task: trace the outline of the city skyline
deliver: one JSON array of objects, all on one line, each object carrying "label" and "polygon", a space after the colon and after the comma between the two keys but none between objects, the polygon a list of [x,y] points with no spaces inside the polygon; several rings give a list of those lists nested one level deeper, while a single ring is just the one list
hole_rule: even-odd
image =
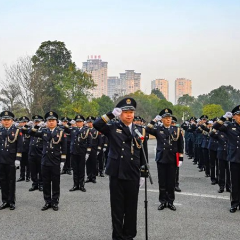
[{"label": "city skyline", "polygon": [[130,1],[122,0],[111,1],[107,0],[102,1],[94,0],[90,1],[74,0],[67,2],[62,0],[42,1],[35,1],[25,0],[20,2],[15,0],[1,2],[0,12],[1,16],[0,25],[0,79],[4,79],[4,64],[11,65],[15,63],[19,57],[34,54],[43,41],[63,41],[71,52],[73,61],[81,68],[81,63],[85,61],[89,53],[98,53],[109,62],[108,71],[108,76],[115,76],[127,69],[134,69],[142,74],[141,90],[149,95],[151,88],[151,81],[160,77],[169,80],[169,100],[174,103],[174,82],[177,77],[184,77],[193,80],[193,96],[209,93],[213,89],[217,88],[222,85],[231,85],[235,88],[240,89],[240,70],[239,66],[240,58],[240,48],[239,44],[240,34],[240,28],[239,24],[240,18],[240,2],[235,0],[224,1],[220,0],[204,0],[199,2],[187,0],[179,1],[172,1],[152,0],[148,2],[141,0],[134,0]]}]

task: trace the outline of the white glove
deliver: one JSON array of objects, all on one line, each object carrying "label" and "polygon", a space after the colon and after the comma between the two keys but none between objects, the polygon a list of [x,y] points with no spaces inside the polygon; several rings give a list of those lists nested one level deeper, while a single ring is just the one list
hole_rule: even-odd
[{"label": "white glove", "polygon": [[154,118],[155,121],[159,121],[163,118],[159,115],[158,115]]},{"label": "white glove", "polygon": [[60,120],[59,119],[58,125],[61,126],[63,125],[62,121]]},{"label": "white glove", "polygon": [[177,167],[181,167],[183,162],[184,161],[179,161],[179,166]]},{"label": "white glove", "polygon": [[97,151],[97,157],[99,155],[100,151]]},{"label": "white glove", "polygon": [[226,112],[224,116],[222,117],[227,118],[232,118],[232,113],[230,112]]},{"label": "white glove", "polygon": [[77,122],[75,120],[71,120],[70,123],[71,124],[75,124]]},{"label": "white glove", "polygon": [[14,122],[15,127],[18,127],[19,125],[20,124],[16,122],[15,124]]},{"label": "white glove", "polygon": [[140,189],[144,184],[145,182],[145,178],[144,177],[140,177],[139,185]]},{"label": "white glove", "polygon": [[43,127],[41,128],[46,127],[46,124],[43,122],[41,122],[36,126]]},{"label": "white glove", "polygon": [[87,161],[89,157],[89,156],[88,152],[85,156],[85,160]]},{"label": "white glove", "polygon": [[19,167],[20,165],[20,161],[19,160],[15,160],[15,167]]},{"label": "white glove", "polygon": [[60,165],[61,172],[62,171],[64,166],[64,162],[61,162]]},{"label": "white glove", "polygon": [[103,152],[107,151],[106,150],[106,148],[103,148]]},{"label": "white glove", "polygon": [[29,126],[33,126],[33,121],[29,121],[29,123],[28,121],[26,125]]},{"label": "white glove", "polygon": [[112,114],[116,117],[120,116],[122,112],[122,109],[120,108],[114,108],[112,112]]}]

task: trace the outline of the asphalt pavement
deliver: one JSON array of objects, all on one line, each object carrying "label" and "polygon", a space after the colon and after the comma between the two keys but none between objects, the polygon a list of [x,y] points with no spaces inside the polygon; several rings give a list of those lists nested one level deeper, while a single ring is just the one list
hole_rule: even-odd
[{"label": "asphalt pavement", "polygon": [[[23,182],[17,183],[16,202],[16,209],[13,211],[6,209],[0,211],[0,240],[78,240],[111,240],[111,223],[110,206],[108,184],[108,177],[97,177],[97,184],[89,183],[86,184],[87,193],[79,191],[69,192],[69,190],[73,185],[72,176],[68,175],[61,175],[61,193],[59,207],[59,211],[56,212],[51,209],[42,212],[41,208],[44,204],[42,192],[37,191],[31,192],[27,191],[31,187],[31,183]],[[207,239],[209,240],[220,239],[234,240],[240,238],[239,230],[240,210],[233,214],[229,212],[230,202],[230,197],[228,192],[218,193],[218,185],[211,185],[210,179],[205,177],[203,172],[198,172],[198,168],[185,156],[183,164],[180,170],[180,183],[181,193],[176,193],[176,199],[174,203],[177,209],[175,212],[167,208],[161,211],[157,210],[159,204],[158,199],[158,185],[156,164],[154,160],[155,154],[156,140],[149,140],[149,159],[151,172],[154,184],[152,186],[148,181],[148,224],[149,240],[156,240],[160,239],[169,240],[177,239],[190,240]],[[145,234],[144,187],[139,194],[137,235],[136,240],[145,240]],[[19,177],[19,169],[16,176]]]}]

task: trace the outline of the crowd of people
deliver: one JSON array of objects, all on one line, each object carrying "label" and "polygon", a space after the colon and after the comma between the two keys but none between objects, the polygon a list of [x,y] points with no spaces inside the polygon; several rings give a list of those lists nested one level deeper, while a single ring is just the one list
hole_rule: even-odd
[{"label": "crowd of people", "polygon": [[182,191],[179,187],[179,168],[183,164],[184,142],[185,137],[185,152],[201,172],[205,171],[205,176],[210,178],[212,184],[219,184],[219,194],[225,190],[231,193],[231,205],[230,212],[235,212],[240,203],[240,106],[222,116],[210,120],[205,114],[199,118],[192,117],[180,126],[176,126],[177,120],[173,115],[172,110],[168,108],[162,109],[156,117],[148,124],[139,116],[134,115],[137,105],[136,101],[132,98],[123,98],[113,110],[97,118],[89,115],[86,119],[78,113],[73,120],[66,117],[59,119],[57,113],[50,111],[43,117],[39,115],[34,115],[31,120],[25,115],[16,120],[13,113],[9,111],[1,111],[0,142],[0,184],[2,196],[2,203],[0,210],[7,208],[15,210],[16,169],[20,167],[20,177],[16,182],[32,180],[32,185],[29,191],[42,191],[45,203],[41,210],[44,211],[50,208],[56,211],[58,210],[60,191],[60,174],[73,174],[73,186],[69,190],[86,192],[86,183],[97,183],[96,176],[104,177],[106,173],[109,177],[110,199],[113,231],[111,239],[133,239],[136,235],[137,209],[139,185],[143,185],[145,178],[148,174],[148,152],[147,143],[150,135],[155,136],[157,143],[155,160],[157,164],[159,192],[159,203],[158,210],[162,210],[167,207],[176,212],[175,201],[175,191]]}]

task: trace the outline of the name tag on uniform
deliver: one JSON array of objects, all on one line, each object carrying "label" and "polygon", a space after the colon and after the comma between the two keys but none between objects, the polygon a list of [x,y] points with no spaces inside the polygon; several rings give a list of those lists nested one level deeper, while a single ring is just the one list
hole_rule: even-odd
[{"label": "name tag on uniform", "polygon": [[160,131],[161,134],[164,134],[164,131]]},{"label": "name tag on uniform", "polygon": [[122,130],[120,129],[116,129],[117,134],[118,133],[122,133]]},{"label": "name tag on uniform", "polygon": [[232,128],[233,131],[236,131],[236,128]]},{"label": "name tag on uniform", "polygon": [[0,135],[2,135],[2,132],[0,132]]},{"label": "name tag on uniform", "polygon": [[45,132],[44,136],[46,137],[47,135]]}]

